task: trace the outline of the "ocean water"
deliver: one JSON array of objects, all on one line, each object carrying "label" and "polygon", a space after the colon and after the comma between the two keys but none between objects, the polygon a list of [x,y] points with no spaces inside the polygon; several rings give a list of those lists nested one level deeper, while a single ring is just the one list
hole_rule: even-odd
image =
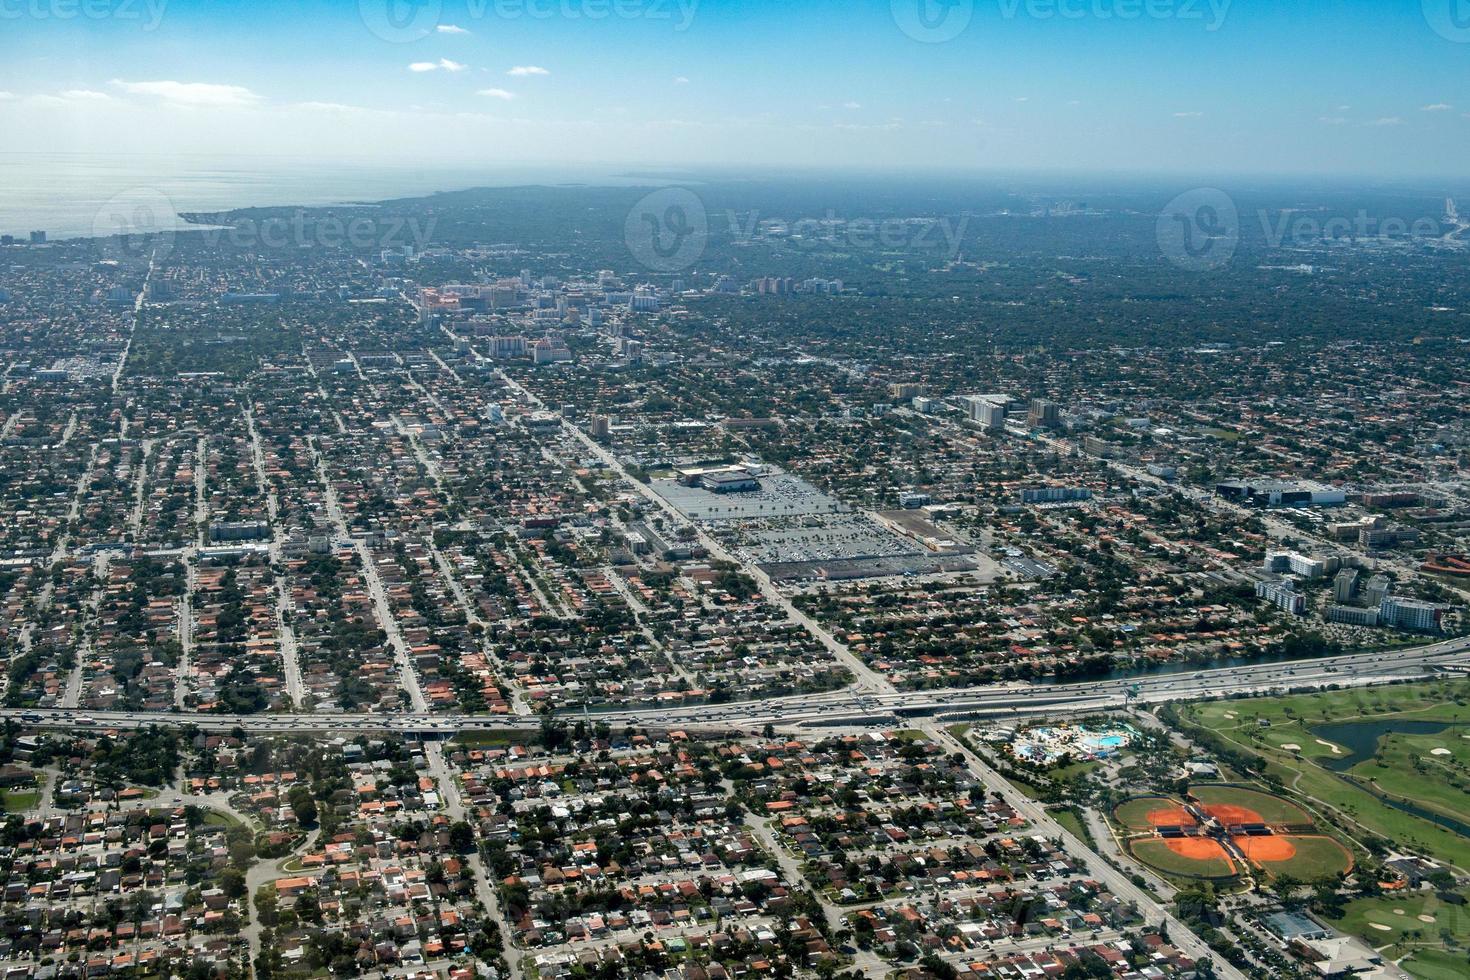
[{"label": "ocean water", "polygon": [[24,236],[33,230],[45,230],[50,239],[91,237],[133,230],[164,230],[188,227],[177,213],[261,206],[309,206],[388,199],[485,186],[513,186],[527,184],[639,184],[648,180],[619,175],[610,168],[579,168],[566,166],[492,165],[469,168],[320,162],[291,158],[53,154],[0,152],[0,233]]}]

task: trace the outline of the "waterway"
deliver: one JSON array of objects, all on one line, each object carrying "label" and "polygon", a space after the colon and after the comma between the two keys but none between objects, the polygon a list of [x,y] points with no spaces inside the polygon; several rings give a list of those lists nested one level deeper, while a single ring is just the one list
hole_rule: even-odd
[{"label": "waterway", "polygon": [[1470,839],[1470,824],[1418,805],[1383,793],[1366,780],[1354,778],[1349,771],[1356,765],[1372,757],[1382,737],[1389,734],[1420,735],[1437,735],[1448,730],[1457,730],[1469,727],[1463,723],[1455,723],[1402,719],[1385,719],[1321,724],[1308,729],[1314,736],[1341,746],[1348,751],[1343,755],[1318,760],[1323,767],[1337,774],[1339,778],[1372,795],[1387,805]]}]

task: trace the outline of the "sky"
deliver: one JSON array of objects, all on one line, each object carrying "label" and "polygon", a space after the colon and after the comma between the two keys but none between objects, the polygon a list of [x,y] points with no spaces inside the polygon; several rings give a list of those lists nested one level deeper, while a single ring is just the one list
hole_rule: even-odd
[{"label": "sky", "polygon": [[510,164],[856,168],[906,170],[1348,175],[1377,177],[1462,176],[1470,156],[1470,0],[294,0],[0,0],[0,151],[205,154],[437,166]]}]

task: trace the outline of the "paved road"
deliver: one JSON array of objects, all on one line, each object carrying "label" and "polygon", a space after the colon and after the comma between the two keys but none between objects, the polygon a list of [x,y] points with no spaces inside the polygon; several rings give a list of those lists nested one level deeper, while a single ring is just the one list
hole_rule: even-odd
[{"label": "paved road", "polygon": [[1217,975],[1228,980],[1245,980],[1244,974],[1223,960],[1168,910],[1131,881],[1127,874],[1114,867],[1053,819],[1041,804],[1025,796],[941,726],[929,726],[922,729],[929,738],[963,756],[971,770],[991,791],[998,791],[1005,801],[1045,836],[1063,840],[1065,852],[1082,860],[1091,876],[1104,884],[1115,895],[1138,906],[1148,925],[1165,925],[1171,943],[1196,961],[1209,958],[1214,962]]},{"label": "paved road", "polygon": [[[1443,641],[1412,649],[1347,655],[1319,660],[1249,665],[1164,675],[1061,684],[1015,684],[996,687],[885,694],[851,690],[683,708],[655,707],[566,716],[665,729],[677,728],[749,730],[769,724],[777,727],[882,725],[904,718],[1007,717],[1022,714],[1057,714],[1094,711],[1131,704],[1151,704],[1332,685],[1359,686],[1434,676],[1438,670],[1470,671],[1470,638]],[[43,728],[142,728],[153,724],[227,730],[237,726],[249,732],[329,732],[369,730],[442,737],[464,729],[537,730],[542,722],[536,717],[414,712],[376,714],[320,712],[293,714],[232,715],[179,712],[86,712],[70,709],[0,708],[0,717]]]},{"label": "paved road", "polygon": [[[562,429],[678,525],[690,527],[710,556],[737,566],[756,583],[765,598],[822,644],[834,658],[853,672],[858,690],[891,693],[896,689],[887,679],[874,671],[822,626],[795,607],[789,598],[780,591],[760,567],[752,563],[742,561],[730,553],[699,524],[690,520],[648,485],[634,478],[611,452],[577,428],[563,421]],[[496,375],[511,389],[538,408],[546,407],[537,396],[500,370]]]}]

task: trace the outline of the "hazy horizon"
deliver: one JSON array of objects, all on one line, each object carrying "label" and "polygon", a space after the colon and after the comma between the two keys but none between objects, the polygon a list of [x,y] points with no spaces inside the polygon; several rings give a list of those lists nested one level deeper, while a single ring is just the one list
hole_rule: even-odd
[{"label": "hazy horizon", "polygon": [[341,166],[358,159],[382,166],[574,165],[632,167],[859,168],[987,173],[1022,171],[1415,179],[1455,177],[1452,162],[1470,154],[1470,99],[1462,92],[1470,63],[1470,38],[1447,1],[1348,4],[1306,0],[1283,7],[1224,0],[908,0],[776,4],[720,0],[342,0],[221,6],[186,0],[96,0],[79,13],[62,0],[24,0],[0,8],[10,43],[0,75],[0,151],[282,155]]}]

